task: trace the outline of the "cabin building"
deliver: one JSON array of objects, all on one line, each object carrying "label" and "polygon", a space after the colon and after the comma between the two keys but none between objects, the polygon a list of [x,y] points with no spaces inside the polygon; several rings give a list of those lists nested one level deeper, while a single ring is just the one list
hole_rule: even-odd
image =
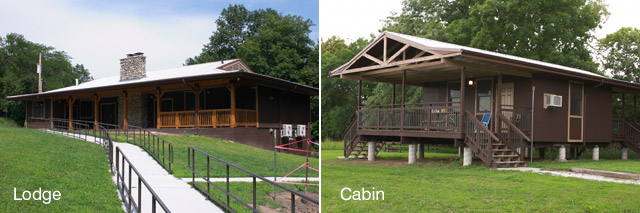
[{"label": "cabin building", "polygon": [[[543,155],[545,148],[559,148],[561,161],[563,156],[575,157],[585,149],[596,149],[614,144],[622,145],[624,153],[628,148],[640,153],[640,126],[636,121],[636,96],[640,91],[640,84],[610,78],[579,69],[458,45],[391,32],[384,32],[347,63],[332,71],[330,76],[360,81],[360,88],[363,81],[379,82],[392,84],[394,89],[391,105],[363,106],[358,93],[358,106],[355,118],[344,134],[344,157],[366,157],[373,161],[386,142],[393,141],[409,144],[409,163],[414,163],[416,158],[422,158],[424,144],[452,144],[463,149],[465,166],[471,162],[472,153],[491,168],[525,166],[533,147]],[[633,100],[633,117],[627,119],[613,113],[614,94],[622,94],[622,102]],[[422,87],[422,103],[405,104],[405,89],[407,85]],[[401,87],[401,103],[395,101],[396,85]]]},{"label": "cabin building", "polygon": [[[178,134],[197,134],[225,139],[265,149],[273,150],[275,137],[271,132],[275,132],[280,143],[285,142],[279,130],[286,124],[290,124],[294,133],[300,125],[300,130],[308,128],[310,121],[310,98],[318,95],[318,89],[284,80],[255,73],[239,59],[234,59],[148,72],[146,70],[146,56],[142,53],[134,53],[120,60],[120,75],[102,78],[76,85],[44,92],[7,97],[8,100],[22,100],[26,102],[25,117],[27,127],[34,122],[50,122],[52,126],[55,119],[93,121],[95,129],[99,123],[111,128],[124,129],[134,126],[151,129],[155,132]],[[73,122],[69,122],[69,129],[73,128]],[[295,135],[285,140],[295,139]]]}]

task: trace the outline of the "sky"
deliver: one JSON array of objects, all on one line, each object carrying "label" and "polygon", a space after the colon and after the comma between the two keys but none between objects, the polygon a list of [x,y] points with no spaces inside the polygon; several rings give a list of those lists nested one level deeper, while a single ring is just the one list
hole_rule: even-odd
[{"label": "sky", "polygon": [[[360,37],[368,38],[371,33],[375,35],[379,34],[378,30],[382,28],[382,20],[391,15],[391,12],[401,12],[402,6],[402,0],[351,0],[347,1],[341,0],[320,0],[320,38],[325,40],[335,35],[347,40],[347,42],[353,41]],[[640,1],[634,0],[604,0],[609,6],[609,12],[611,13],[607,22],[603,24],[603,28],[595,31],[596,38],[601,38],[616,31],[622,27],[631,27],[640,28],[640,13],[637,12],[640,7]],[[367,5],[366,9],[361,5]]]},{"label": "sky", "polygon": [[0,8],[0,36],[4,37],[9,33],[18,33],[24,35],[27,40],[53,47],[66,52],[71,57],[74,64],[83,64],[94,78],[98,78],[119,75],[120,66],[119,59],[126,57],[127,53],[143,52],[147,58],[147,71],[173,68],[182,66],[187,58],[198,55],[215,29],[215,20],[223,9],[232,4],[242,4],[249,10],[272,8],[284,14],[298,15],[306,19],[311,19],[315,25],[311,29],[310,37],[317,42],[319,35],[319,18],[318,1],[304,0],[187,0],[180,1],[160,0],[111,0],[107,1],[95,0],[62,0],[58,1],[10,0],[2,0]]}]

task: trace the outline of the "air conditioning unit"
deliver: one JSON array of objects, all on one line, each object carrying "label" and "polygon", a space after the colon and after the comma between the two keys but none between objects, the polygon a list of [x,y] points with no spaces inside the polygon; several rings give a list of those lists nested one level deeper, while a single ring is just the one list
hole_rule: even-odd
[{"label": "air conditioning unit", "polygon": [[562,107],[562,96],[550,94],[545,94],[544,107],[546,109],[549,107],[555,108],[556,107]]},{"label": "air conditioning unit", "polygon": [[293,129],[291,124],[283,124],[282,126],[281,133],[281,137],[293,137]]},{"label": "air conditioning unit", "polygon": [[296,137],[306,137],[306,125],[297,125],[296,132]]}]

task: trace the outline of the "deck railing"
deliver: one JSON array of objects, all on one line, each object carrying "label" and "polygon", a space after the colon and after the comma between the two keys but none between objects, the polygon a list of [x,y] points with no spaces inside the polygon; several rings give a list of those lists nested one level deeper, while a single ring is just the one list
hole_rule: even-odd
[{"label": "deck railing", "polygon": [[618,138],[622,138],[624,135],[623,119],[621,118],[613,118],[612,123],[612,136]]},{"label": "deck railing", "polygon": [[[177,111],[173,112],[159,112],[160,123],[157,125],[161,128],[192,128],[196,126],[195,111]],[[213,110],[198,110],[198,127],[227,127],[233,125],[232,118],[232,109],[217,109]],[[251,127],[257,126],[257,110],[241,109],[236,109],[235,118],[236,126]]]},{"label": "deck railing", "polygon": [[[251,212],[260,212],[257,202],[257,191],[262,189],[257,188],[257,181],[262,181],[281,189],[290,194],[291,204],[290,203],[291,212],[297,212],[295,208],[297,197],[319,206],[319,201],[259,175],[233,164],[193,147],[188,147],[188,166],[189,170],[192,174],[192,178],[191,185],[196,188],[217,204],[226,210],[226,212],[235,212],[238,210],[244,211],[245,209],[232,209],[231,201],[239,203]],[[238,193],[231,191],[230,184],[230,169],[239,171],[252,178],[252,199],[248,201],[237,196]],[[211,182],[210,177],[215,176],[211,171],[224,171],[225,182]],[[214,191],[218,191],[226,195],[219,198],[215,196],[211,193],[212,187]],[[207,186],[202,186],[196,181],[196,177],[204,181]],[[195,164],[202,165],[202,168],[196,166]],[[223,183],[226,185],[217,185]],[[204,165],[206,161],[206,168]],[[221,198],[227,198],[224,200]]]},{"label": "deck railing", "polygon": [[524,160],[524,154],[523,156],[524,147],[526,147],[526,143],[531,141],[529,137],[524,133],[514,124],[503,115],[499,115],[501,124],[501,129],[498,135],[501,137],[503,142],[512,149],[518,154],[521,160]]},{"label": "deck railing", "polygon": [[503,116],[526,135],[530,135],[531,129],[531,121],[532,116],[531,107],[524,107],[509,105],[502,105],[502,116]]},{"label": "deck railing", "polygon": [[460,106],[456,103],[422,103],[418,104],[390,105],[362,106],[358,112],[358,129],[383,130],[409,130],[432,131],[459,131],[459,126]]},{"label": "deck railing", "polygon": [[491,165],[493,152],[493,141],[500,141],[495,135],[476,118],[474,114],[467,110],[465,110],[465,115],[464,119],[465,124],[465,128],[468,145],[473,149],[476,150],[479,156],[487,165]]}]

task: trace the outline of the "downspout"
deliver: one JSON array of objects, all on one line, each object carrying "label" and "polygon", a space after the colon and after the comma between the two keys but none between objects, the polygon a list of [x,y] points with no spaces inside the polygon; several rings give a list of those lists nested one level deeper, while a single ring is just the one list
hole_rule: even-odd
[{"label": "downspout", "polygon": [[536,85],[532,86],[532,102],[531,109],[532,107],[531,114],[532,112],[531,121],[531,135],[530,140],[531,138],[530,145],[530,162],[533,162],[533,158],[534,146],[533,147],[534,139],[534,121],[535,97],[535,86]]}]

